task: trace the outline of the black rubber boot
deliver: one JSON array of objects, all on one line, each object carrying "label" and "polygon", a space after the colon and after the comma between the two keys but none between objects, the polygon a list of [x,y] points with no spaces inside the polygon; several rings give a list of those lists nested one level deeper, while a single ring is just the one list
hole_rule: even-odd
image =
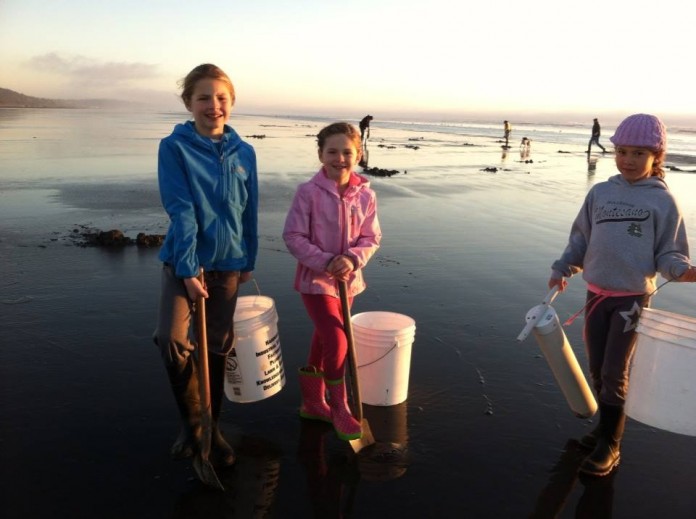
[{"label": "black rubber boot", "polygon": [[233,448],[227,443],[219,427],[219,421],[224,395],[224,381],[226,361],[226,357],[209,352],[209,372],[211,403],[211,409],[213,424],[211,440],[212,453],[212,460],[214,464],[222,466],[229,466],[234,464],[236,458]]},{"label": "black rubber boot", "polygon": [[600,435],[601,427],[601,420],[593,430],[586,434],[581,437],[578,442],[582,447],[589,450],[593,450],[596,446]]},{"label": "black rubber boot", "polygon": [[600,403],[600,434],[595,448],[579,467],[579,471],[585,474],[593,476],[605,476],[612,472],[619,463],[620,459],[620,443],[623,436],[625,424],[625,415],[623,406],[617,406]]},{"label": "black rubber boot", "polygon": [[181,459],[190,458],[197,450],[201,432],[200,401],[196,364],[193,357],[189,356],[183,365],[170,365],[166,366],[168,376],[182,422],[181,430],[178,437],[172,446],[170,452],[173,459]]}]

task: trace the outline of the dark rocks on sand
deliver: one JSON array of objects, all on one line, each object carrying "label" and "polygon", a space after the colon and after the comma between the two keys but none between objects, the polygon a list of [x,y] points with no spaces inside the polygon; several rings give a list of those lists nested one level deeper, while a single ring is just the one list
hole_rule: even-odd
[{"label": "dark rocks on sand", "polygon": [[94,246],[101,247],[122,247],[132,245],[136,245],[140,247],[158,247],[162,245],[164,239],[164,235],[148,235],[144,233],[139,233],[135,240],[127,236],[120,230],[116,229],[105,231],[86,229],[82,230],[74,229],[73,234],[76,239],[77,244],[84,247]]},{"label": "dark rocks on sand", "polygon": [[383,177],[390,177],[400,172],[397,170],[391,170],[373,167],[365,167],[362,172],[368,175]]}]

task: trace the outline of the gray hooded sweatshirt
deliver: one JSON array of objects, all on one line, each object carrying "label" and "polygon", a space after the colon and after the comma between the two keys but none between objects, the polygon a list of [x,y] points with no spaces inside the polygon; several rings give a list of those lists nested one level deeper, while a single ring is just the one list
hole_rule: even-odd
[{"label": "gray hooded sweatshirt", "polygon": [[652,176],[631,184],[619,174],[593,186],[588,193],[581,209],[572,226],[568,244],[560,259],[552,264],[554,278],[569,277],[581,271],[586,282],[610,291],[642,293],[652,293],[656,287],[656,271],[668,280],[680,277],[689,267],[689,249],[684,221],[675,200],[662,179]]}]

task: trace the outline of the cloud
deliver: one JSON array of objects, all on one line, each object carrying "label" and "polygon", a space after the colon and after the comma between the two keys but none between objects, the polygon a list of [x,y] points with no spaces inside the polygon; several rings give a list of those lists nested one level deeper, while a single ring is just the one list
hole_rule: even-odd
[{"label": "cloud", "polygon": [[78,84],[84,87],[103,88],[114,88],[142,80],[148,80],[159,76],[157,65],[137,62],[105,62],[79,55],[67,57],[52,53],[34,56],[25,63],[30,68],[46,73],[51,73],[66,78],[71,84]]}]

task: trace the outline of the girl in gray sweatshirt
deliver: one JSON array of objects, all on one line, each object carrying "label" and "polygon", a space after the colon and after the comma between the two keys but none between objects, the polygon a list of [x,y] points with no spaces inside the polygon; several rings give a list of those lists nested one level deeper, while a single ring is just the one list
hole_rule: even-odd
[{"label": "girl in gray sweatshirt", "polygon": [[635,330],[642,307],[649,306],[650,296],[656,288],[656,276],[658,272],[667,280],[695,282],[696,268],[690,265],[687,235],[682,215],[664,180],[663,163],[666,151],[666,128],[655,115],[635,114],[623,120],[610,140],[615,146],[615,158],[618,174],[591,188],[572,226],[568,244],[560,259],[553,263],[549,287],[565,288],[569,277],[580,272],[588,286],[584,334],[588,355],[590,377],[599,402],[599,422],[595,430],[581,438],[580,443],[592,451],[580,467],[580,471],[595,476],[607,476],[618,465],[625,420],[624,405],[628,388],[629,364],[637,339]]}]

